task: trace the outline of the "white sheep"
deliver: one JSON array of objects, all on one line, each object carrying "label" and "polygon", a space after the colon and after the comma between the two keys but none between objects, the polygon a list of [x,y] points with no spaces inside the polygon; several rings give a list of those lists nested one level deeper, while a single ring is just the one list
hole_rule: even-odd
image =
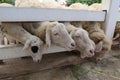
[{"label": "white sheep", "polygon": [[[71,38],[66,29],[64,24],[57,22],[52,22],[44,21],[46,22],[41,22],[31,23],[33,24],[29,23],[22,23],[25,29],[28,30],[28,31],[42,39],[46,44],[49,48],[51,45],[52,44],[60,46],[66,48],[68,50],[73,50],[75,47],[75,43],[73,39]],[[31,26],[32,24],[33,26],[34,27]]]},{"label": "white sheep", "polygon": [[[2,33],[1,38],[2,36],[2,34],[4,36],[5,39],[8,39],[6,40],[3,40],[4,44],[6,43],[9,44],[15,44],[16,42],[16,40],[12,39],[10,36],[6,35],[3,34]],[[2,3],[1,2],[0,7],[15,7],[13,5],[6,3]]]},{"label": "white sheep", "polygon": [[[43,8],[45,5],[46,4],[40,4],[39,0],[15,0],[15,7],[39,7]],[[41,5],[38,5],[39,4]]]},{"label": "white sheep", "polygon": [[102,4],[98,3],[95,3],[91,5],[88,7],[88,10],[98,11],[102,11]]},{"label": "white sheep", "polygon": [[98,3],[95,3],[89,6],[86,4],[79,3],[76,3],[72,4],[68,7],[70,8],[78,10],[87,10],[98,11],[102,11],[102,4]]},{"label": "white sheep", "polygon": [[[15,7],[27,7],[40,8],[62,8],[62,9],[66,8],[67,10],[67,7],[63,6],[60,5],[60,4],[53,0],[49,1],[43,0],[16,0],[15,3]],[[68,9],[69,9],[69,8],[68,7]]]},{"label": "white sheep", "polygon": [[32,35],[24,29],[21,25],[21,23],[14,23],[4,22],[3,24],[2,22],[1,30],[5,35],[9,35],[10,36],[14,39],[22,43],[23,45],[24,43],[24,48],[22,49],[28,49],[29,50],[31,54],[30,54],[35,62],[39,62],[41,60],[42,56],[43,42],[44,41],[39,40],[41,39],[37,37],[33,35]]},{"label": "white sheep", "polygon": [[97,60],[100,60],[104,58],[105,57],[105,53],[106,55],[111,49],[112,41],[109,39],[107,37],[104,32],[101,28],[99,23],[93,22],[87,22],[83,23],[82,21],[83,25],[83,28],[87,30],[91,39],[95,42],[96,46],[96,52],[95,56]]},{"label": "white sheep", "polygon": [[0,7],[13,7],[13,5],[6,3],[0,3]]},{"label": "white sheep", "polygon": [[86,4],[79,3],[76,3],[72,4],[68,7],[72,9],[83,10],[88,10],[88,5]]},{"label": "white sheep", "polygon": [[106,53],[108,53],[111,49],[112,41],[108,39],[104,32],[101,28],[101,25],[99,23],[95,22],[71,22],[72,24],[78,27],[79,27],[81,24],[83,28],[88,31],[89,35],[89,36],[91,39],[92,40],[93,40],[96,46],[95,51],[95,56],[96,60],[100,60],[104,58]]},{"label": "white sheep", "polygon": [[76,44],[76,50],[80,51],[81,53],[81,58],[90,57],[94,56],[95,45],[93,41],[89,38],[88,32],[81,28],[81,26],[78,27],[80,28],[78,28],[74,26],[69,23],[64,23],[68,32],[69,32],[71,36],[74,40]]}]

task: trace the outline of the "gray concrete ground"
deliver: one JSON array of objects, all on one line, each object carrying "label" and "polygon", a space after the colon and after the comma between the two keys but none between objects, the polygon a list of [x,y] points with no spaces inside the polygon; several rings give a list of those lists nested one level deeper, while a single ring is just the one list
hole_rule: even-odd
[{"label": "gray concrete ground", "polygon": [[[120,80],[120,51],[118,48],[117,50],[113,50],[109,53],[111,54],[108,58],[101,61],[97,63],[95,63],[91,61],[85,61],[84,63],[77,65],[73,65],[56,68],[50,69],[45,68],[48,70],[39,70],[40,66],[36,65],[36,63],[33,63],[32,60],[28,59],[19,59],[5,60],[6,63],[4,65],[0,65],[0,80]],[[50,62],[49,58],[48,60],[44,62],[44,61],[41,63],[45,65],[44,66]],[[57,57],[61,57],[64,55],[57,55]],[[24,73],[22,74],[17,74],[19,73]],[[9,76],[6,76],[7,75]]]}]

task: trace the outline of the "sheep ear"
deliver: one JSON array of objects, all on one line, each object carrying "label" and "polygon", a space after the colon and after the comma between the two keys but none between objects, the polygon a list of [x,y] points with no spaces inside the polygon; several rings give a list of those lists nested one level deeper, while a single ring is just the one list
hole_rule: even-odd
[{"label": "sheep ear", "polygon": [[71,31],[70,34],[70,35],[72,38],[75,31]]},{"label": "sheep ear", "polygon": [[56,21],[57,22],[53,22],[49,24],[48,23],[49,27],[48,25],[46,31],[46,37],[45,35],[46,39],[46,46],[49,47],[51,46],[51,29],[55,26],[56,26],[58,22]]},{"label": "sheep ear", "polygon": [[101,51],[103,46],[103,42],[102,41],[100,42],[96,45],[95,52],[100,52]]},{"label": "sheep ear", "polygon": [[31,41],[29,40],[28,39],[24,45],[23,50],[25,50],[29,48],[30,46]]},{"label": "sheep ear", "polygon": [[51,34],[50,27],[46,29],[46,46],[49,47],[51,46]]}]

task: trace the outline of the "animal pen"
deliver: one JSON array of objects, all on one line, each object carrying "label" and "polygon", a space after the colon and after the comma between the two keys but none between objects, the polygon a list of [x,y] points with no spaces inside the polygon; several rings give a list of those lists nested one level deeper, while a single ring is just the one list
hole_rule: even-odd
[{"label": "animal pen", "polygon": [[[4,7],[0,8],[0,22],[17,22],[34,21],[96,21],[105,22],[105,31],[107,36],[111,39],[112,39],[117,21],[120,21],[120,14],[118,10],[120,5],[120,0],[102,0],[102,7],[103,11],[94,11],[80,10],[76,10],[58,9],[49,9],[31,8],[13,8],[15,7],[8,8]],[[0,45],[0,60],[14,58],[29,56],[29,52],[28,54],[27,50],[22,50],[22,45],[15,44],[13,45]],[[53,46],[49,48],[45,48],[43,51],[43,54],[48,54],[58,52],[66,51],[67,50],[58,46],[52,45]]]}]

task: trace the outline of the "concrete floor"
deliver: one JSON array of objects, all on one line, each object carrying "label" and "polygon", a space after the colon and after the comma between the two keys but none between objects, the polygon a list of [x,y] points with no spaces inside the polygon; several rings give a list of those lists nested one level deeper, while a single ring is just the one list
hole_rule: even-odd
[{"label": "concrete floor", "polygon": [[[74,65],[59,67],[59,68],[57,67],[61,65],[60,64],[55,68],[53,68],[52,67],[57,65],[53,65],[58,63],[56,62],[63,63],[64,61],[64,60],[68,55],[65,54],[69,52],[58,54],[53,54],[53,56],[49,55],[45,55],[51,59],[44,58],[46,59],[44,60],[38,65],[38,63],[33,63],[31,59],[18,59],[4,60],[6,63],[4,65],[0,65],[0,80],[120,80],[120,51],[118,48],[117,50],[113,50],[110,52],[110,56],[108,56],[108,58],[101,61],[97,63],[95,63],[90,61],[86,61],[83,63],[78,65]],[[60,62],[59,59],[62,59]],[[53,64],[51,63],[54,62]],[[49,69],[51,68],[52,68],[53,69]],[[64,55],[64,59],[63,57]],[[69,59],[71,59],[70,57]]]}]

